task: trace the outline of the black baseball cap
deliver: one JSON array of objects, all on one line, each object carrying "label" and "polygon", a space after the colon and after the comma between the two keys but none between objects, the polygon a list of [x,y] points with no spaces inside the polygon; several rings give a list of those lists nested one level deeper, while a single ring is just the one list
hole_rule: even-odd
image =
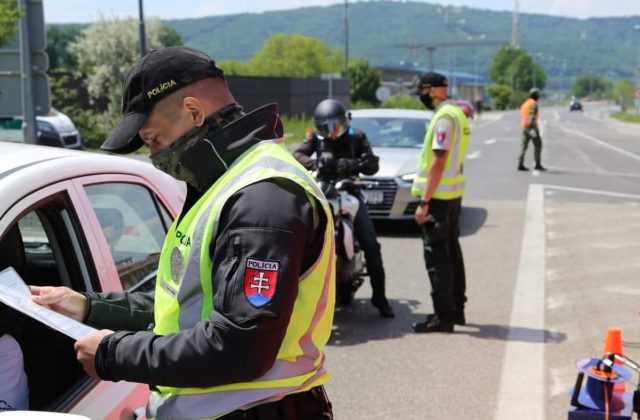
[{"label": "black baseball cap", "polygon": [[422,89],[424,87],[448,87],[448,82],[447,78],[443,75],[439,73],[433,72],[424,73],[420,78],[418,85],[418,89]]},{"label": "black baseball cap", "polygon": [[175,46],[150,51],[137,62],[126,76],[123,84],[122,119],[102,145],[102,149],[117,153],[129,153],[138,149],[144,144],[138,133],[157,102],[179,89],[201,79],[209,77],[224,77],[223,71],[216,66],[214,60],[203,52],[187,47]]}]

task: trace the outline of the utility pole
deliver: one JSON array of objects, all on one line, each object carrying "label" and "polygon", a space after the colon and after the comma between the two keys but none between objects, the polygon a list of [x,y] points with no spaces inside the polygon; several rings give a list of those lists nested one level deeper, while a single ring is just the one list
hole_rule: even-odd
[{"label": "utility pole", "polygon": [[512,31],[511,46],[514,47],[518,47],[518,40],[519,22],[519,18],[518,14],[519,10],[519,0],[514,0],[514,8],[512,24]]},{"label": "utility pole", "polygon": [[31,60],[31,50],[29,41],[28,22],[28,8],[27,0],[19,0],[18,4],[21,10],[26,11],[20,19],[19,33],[20,39],[21,73],[22,93],[22,114],[24,125],[24,143],[37,144],[36,118],[34,106],[33,89],[33,74]]},{"label": "utility pole", "polygon": [[143,57],[146,53],[146,42],[144,22],[143,7],[143,0],[139,0],[139,38],[140,52],[140,56]]},{"label": "utility pole", "polygon": [[344,0],[344,45],[345,43],[344,52],[344,77],[348,77],[348,73],[349,51],[349,26],[348,22],[349,18],[348,7],[348,0]]}]

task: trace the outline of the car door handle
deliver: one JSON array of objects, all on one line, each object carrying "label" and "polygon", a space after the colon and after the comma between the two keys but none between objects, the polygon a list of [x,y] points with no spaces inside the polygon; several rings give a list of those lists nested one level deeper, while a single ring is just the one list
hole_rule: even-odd
[{"label": "car door handle", "polygon": [[139,407],[133,411],[133,419],[136,420],[146,420],[146,411],[145,407]]}]

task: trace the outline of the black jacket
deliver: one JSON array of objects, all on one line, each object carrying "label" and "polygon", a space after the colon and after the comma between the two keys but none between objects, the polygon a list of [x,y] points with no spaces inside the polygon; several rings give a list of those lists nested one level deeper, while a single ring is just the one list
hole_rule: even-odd
[{"label": "black jacket", "polygon": [[361,173],[368,175],[373,175],[379,171],[378,157],[374,155],[370,144],[365,134],[360,130],[351,128],[334,141],[329,139],[320,140],[312,131],[292,154],[308,170],[319,170],[321,174],[331,178],[347,177]]},{"label": "black jacket", "polygon": [[[153,293],[88,293],[91,307],[86,321],[96,327],[123,330],[104,338],[96,356],[96,371],[101,378],[112,381],[123,380],[158,385],[182,387],[207,387],[257,379],[273,365],[288,326],[297,294],[300,275],[312,266],[321,251],[326,219],[321,210],[317,212],[300,186],[283,177],[255,183],[240,190],[227,201],[221,213],[218,233],[208,246],[213,260],[213,302],[216,310],[210,313],[207,321],[198,322],[193,328],[161,337],[150,331],[153,321]],[[257,308],[249,304],[244,294],[244,265],[247,257],[280,262],[276,293],[269,303]],[[229,165],[243,152],[261,140],[280,137],[278,129],[257,131],[250,123],[247,131],[252,132],[251,140],[228,141],[226,147],[214,139],[214,144],[222,146],[219,153],[224,163],[213,160],[203,176],[219,173],[215,180],[224,172],[224,165]],[[188,186],[187,198],[181,214],[185,214],[202,194]],[[229,277],[232,287],[219,287]],[[274,109],[265,118],[275,117]],[[235,123],[243,124],[243,117]]]}]

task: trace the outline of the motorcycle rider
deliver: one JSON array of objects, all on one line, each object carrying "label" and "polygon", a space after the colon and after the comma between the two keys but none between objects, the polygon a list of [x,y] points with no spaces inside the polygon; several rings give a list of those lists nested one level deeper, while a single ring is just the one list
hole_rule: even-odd
[{"label": "motorcycle rider", "polygon": [[[314,113],[315,131],[309,130],[303,143],[293,152],[293,156],[308,170],[318,170],[321,176],[332,180],[355,176],[359,174],[372,175],[379,171],[378,157],[374,155],[365,133],[357,129],[350,127],[346,109],[342,103],[334,99],[325,99],[318,104]],[[355,194],[360,204],[354,222],[355,234],[365,254],[367,271],[370,277],[373,292],[371,302],[378,310],[381,317],[392,319],[395,315],[385,296],[385,274],[379,244],[373,224],[369,215],[361,193],[359,191]],[[315,152],[316,158],[312,158]]]}]

